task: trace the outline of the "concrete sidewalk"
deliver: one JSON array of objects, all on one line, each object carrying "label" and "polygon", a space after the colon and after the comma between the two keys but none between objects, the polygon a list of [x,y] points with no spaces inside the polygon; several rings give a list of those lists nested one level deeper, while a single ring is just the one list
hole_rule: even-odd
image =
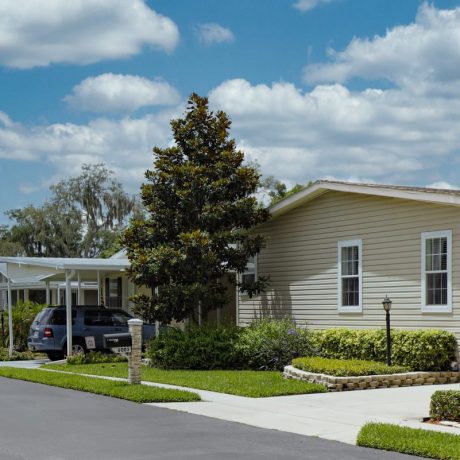
[{"label": "concrete sidewalk", "polygon": [[46,363],[50,362],[49,359],[44,358],[42,359],[29,360],[11,361],[0,361],[0,367],[11,367],[20,368],[33,369],[38,368],[42,365]]},{"label": "concrete sidewalk", "polygon": [[[146,385],[188,390],[200,394],[203,402],[181,403],[152,403],[148,405],[166,408],[193,414],[264,428],[340,441],[354,445],[360,428],[367,422],[379,422],[392,423],[412,427],[460,434],[460,429],[422,423],[422,418],[428,416],[431,393],[447,388],[460,390],[460,384],[419,386],[383,389],[301,395],[261,398],[249,398],[179,386],[142,381]],[[114,380],[127,380],[118,378],[103,377]],[[91,377],[100,378],[101,377],[84,374]],[[62,372],[53,369],[52,372]]]},{"label": "concrete sidewalk", "polygon": [[379,422],[392,423],[417,428],[421,428],[460,434],[459,429],[421,423],[423,417],[428,416],[430,397],[434,391],[444,389],[460,389],[460,384],[412,387],[303,395],[288,396],[256,399],[217,394],[215,397],[207,392],[201,396],[208,402],[152,404],[154,405],[219,419],[242,423],[253,426],[324,438],[354,444],[360,428],[367,422]]}]

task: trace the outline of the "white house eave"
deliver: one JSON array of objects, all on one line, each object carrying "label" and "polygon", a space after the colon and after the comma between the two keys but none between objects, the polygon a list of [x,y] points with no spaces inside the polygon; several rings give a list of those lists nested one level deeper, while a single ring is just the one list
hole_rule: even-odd
[{"label": "white house eave", "polygon": [[338,191],[348,193],[354,193],[419,201],[454,206],[460,206],[460,196],[428,191],[420,191],[396,189],[390,188],[383,186],[370,186],[358,184],[351,184],[327,182],[319,182],[277,203],[269,208],[272,217],[277,217],[304,203],[312,200],[329,191]]}]

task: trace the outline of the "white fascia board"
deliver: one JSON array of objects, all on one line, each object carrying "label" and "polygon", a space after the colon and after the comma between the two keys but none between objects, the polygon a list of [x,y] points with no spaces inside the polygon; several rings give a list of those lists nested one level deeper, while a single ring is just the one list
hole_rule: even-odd
[{"label": "white fascia board", "polygon": [[460,206],[460,196],[446,194],[433,192],[426,192],[411,190],[393,189],[393,188],[355,184],[348,184],[328,182],[328,183],[319,182],[285,199],[269,208],[270,213],[274,218],[284,213],[329,191],[338,191],[348,193],[356,193],[368,195],[403,199],[427,202],[447,205]]}]

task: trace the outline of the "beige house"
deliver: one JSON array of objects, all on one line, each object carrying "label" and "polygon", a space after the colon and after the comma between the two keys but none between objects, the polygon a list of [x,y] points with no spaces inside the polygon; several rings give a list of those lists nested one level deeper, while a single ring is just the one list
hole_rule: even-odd
[{"label": "beige house", "polygon": [[460,191],[350,183],[331,181],[318,181],[308,188],[271,207],[272,219],[259,228],[266,237],[266,245],[246,274],[270,276],[270,286],[266,292],[252,298],[239,294],[237,304],[237,322],[244,326],[257,317],[268,315],[275,317],[292,316],[300,324],[306,324],[313,328],[347,327],[358,328],[381,328],[386,324],[382,301],[387,294],[393,302],[391,314],[392,327],[412,329],[417,328],[441,328],[454,332],[460,344]]}]

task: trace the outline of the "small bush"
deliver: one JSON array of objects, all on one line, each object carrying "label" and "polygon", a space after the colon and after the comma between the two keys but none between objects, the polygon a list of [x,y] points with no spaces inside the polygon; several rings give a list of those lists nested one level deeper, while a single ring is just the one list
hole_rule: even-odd
[{"label": "small bush", "polygon": [[402,366],[388,366],[380,362],[360,360],[344,360],[315,357],[302,357],[293,360],[292,365],[297,368],[308,372],[321,373],[336,376],[352,376],[375,375],[391,374],[407,372],[409,369]]},{"label": "small bush", "polygon": [[241,355],[244,362],[249,368],[263,370],[282,370],[284,366],[289,365],[294,357],[313,355],[314,351],[310,339],[310,330],[298,328],[292,320],[287,317],[281,320],[265,319],[254,321],[250,326],[242,330],[236,346],[237,350]]},{"label": "small bush", "polygon": [[430,415],[433,419],[440,420],[444,420],[460,422],[460,391],[456,390],[450,390],[448,391],[437,391],[432,394],[430,406]]},{"label": "small bush", "polygon": [[[19,302],[12,308],[13,326],[14,349],[18,351],[27,351],[27,339],[29,334],[29,330],[35,317],[44,307],[46,306],[27,301],[28,302]],[[5,312],[5,328],[6,342],[9,343],[8,318],[8,312]]]},{"label": "small bush", "polygon": [[157,338],[151,341],[147,354],[151,361],[152,366],[174,369],[228,369],[244,367],[240,356],[235,347],[240,331],[236,326],[221,326],[205,325],[200,327],[192,326],[183,331],[172,328],[168,329]]},{"label": "small bush", "polygon": [[[392,360],[394,364],[405,366],[417,371],[436,371],[449,370],[450,360],[455,355],[456,341],[453,334],[443,330],[425,329],[423,330],[392,330]],[[312,332],[312,342],[320,356],[338,359],[358,359],[384,362],[386,355],[386,330],[356,330],[345,328],[333,328],[326,330]]]},{"label": "small bush", "polygon": [[76,365],[87,364],[114,363],[125,362],[128,360],[124,356],[112,354],[91,351],[86,354],[80,354],[69,356],[67,359],[67,364]]},{"label": "small bush", "polygon": [[33,353],[29,351],[17,352],[19,351],[13,351],[13,354],[11,358],[9,356],[9,350],[5,348],[0,348],[0,361],[10,361],[29,360],[33,360],[35,357]]}]

